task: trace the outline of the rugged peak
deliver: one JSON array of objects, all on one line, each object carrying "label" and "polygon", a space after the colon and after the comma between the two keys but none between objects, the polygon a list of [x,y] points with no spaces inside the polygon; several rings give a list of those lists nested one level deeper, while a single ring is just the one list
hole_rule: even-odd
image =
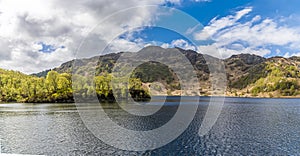
[{"label": "rugged peak", "polygon": [[300,57],[298,56],[294,56],[290,57],[291,60],[300,61]]},{"label": "rugged peak", "polygon": [[261,63],[267,60],[266,59],[266,58],[253,54],[240,54],[236,55],[233,55],[229,58],[225,60],[237,60],[237,59],[242,61],[244,63],[249,65],[253,65]]},{"label": "rugged peak", "polygon": [[153,50],[158,51],[159,50],[163,50],[165,49],[159,46],[155,46],[149,45],[151,46],[147,46],[141,49],[139,52]]}]

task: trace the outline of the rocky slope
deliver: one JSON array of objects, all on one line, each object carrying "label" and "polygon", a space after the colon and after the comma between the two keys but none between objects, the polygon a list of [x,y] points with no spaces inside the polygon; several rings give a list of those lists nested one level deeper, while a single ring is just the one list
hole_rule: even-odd
[{"label": "rocky slope", "polygon": [[[255,96],[266,97],[282,97],[299,96],[300,82],[300,74],[299,70],[300,64],[300,57],[294,57],[288,58],[278,57],[266,58],[251,54],[244,54],[234,55],[229,58],[222,60],[218,60],[218,59],[208,55],[204,55],[191,50],[184,50],[179,48],[175,48],[178,50],[187,57],[187,58],[191,63],[196,71],[200,85],[199,92],[203,95],[210,95],[211,92],[210,73],[207,63],[222,61],[225,67],[227,76],[227,95],[232,96],[244,96],[251,97]],[[172,70],[165,65],[157,62],[149,62],[141,65],[133,71],[132,77],[140,78],[144,84],[150,87],[154,82],[158,82],[163,85],[155,87],[165,92],[167,90],[168,94],[177,94],[180,84],[176,75]],[[119,57],[121,56],[122,52],[118,53],[113,53],[93,58],[76,60],[76,65],[75,69],[72,69],[75,60],[70,61],[63,64],[59,67],[52,69],[60,73],[71,73],[73,70],[79,73],[89,72],[90,68],[87,67],[93,63],[96,63],[95,72],[96,75],[100,75],[104,73],[110,73]],[[46,75],[48,71],[44,71],[35,75],[39,76]],[[162,49],[159,47],[153,48],[157,50]],[[159,90],[155,92],[159,95]]]}]

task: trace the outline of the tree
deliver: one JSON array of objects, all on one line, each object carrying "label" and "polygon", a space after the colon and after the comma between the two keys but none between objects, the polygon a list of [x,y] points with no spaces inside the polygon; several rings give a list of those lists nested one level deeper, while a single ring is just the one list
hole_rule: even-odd
[{"label": "tree", "polygon": [[49,92],[51,93],[56,92],[58,88],[58,84],[57,84],[59,76],[59,74],[55,71],[52,71],[48,72],[48,73],[46,77],[46,82],[48,89]]}]

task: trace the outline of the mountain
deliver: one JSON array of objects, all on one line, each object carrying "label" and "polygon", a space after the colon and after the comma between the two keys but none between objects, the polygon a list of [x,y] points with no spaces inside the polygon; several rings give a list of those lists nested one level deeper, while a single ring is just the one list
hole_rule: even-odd
[{"label": "mountain", "polygon": [[294,96],[299,96],[300,76],[299,69],[300,65],[300,61],[299,57],[286,58],[280,57],[273,57],[267,59],[261,63],[254,65],[247,73],[240,77],[238,81],[231,87],[236,89],[234,92],[242,96],[254,96],[271,97]]},{"label": "mountain", "polygon": [[[188,59],[196,71],[201,88],[199,88],[202,95],[210,95],[211,90],[210,73],[207,63],[222,61],[224,64],[228,82],[227,91],[227,95],[232,96],[241,96],[254,97],[252,96],[268,97],[299,96],[300,82],[300,74],[299,72],[300,58],[295,56],[290,58],[277,57],[267,58],[251,54],[242,54],[234,55],[226,59],[220,60],[214,57],[207,55],[198,53],[192,50],[187,50],[176,48],[178,50]],[[143,83],[149,87],[156,82],[158,82],[164,86],[159,86],[161,92],[158,91],[157,94],[177,94],[178,89],[180,89],[180,84],[176,75],[168,66],[157,62],[147,62],[137,67],[133,72],[131,76],[140,79]],[[93,72],[87,67],[93,63],[96,64],[95,71],[95,75],[102,75],[106,73],[111,73],[115,64],[123,52],[118,52],[90,58],[76,60],[76,67],[73,66],[75,60],[69,61],[56,68],[51,69],[60,73],[72,73],[72,71],[76,71],[76,73],[84,73]],[[163,50],[174,50],[174,48],[167,49],[163,49],[160,47],[152,47],[152,50],[162,51]],[[34,74],[37,76],[42,76],[46,75],[48,71],[43,71],[45,72]]]},{"label": "mountain", "polygon": [[[251,54],[241,54],[237,55],[234,55],[229,58],[225,59],[224,62],[226,68],[227,78],[229,83],[229,87],[232,88],[237,88],[241,89],[244,88],[250,84],[255,82],[259,77],[263,76],[264,72],[263,68],[265,67],[264,62],[268,61],[267,60],[267,59],[260,56],[255,55]],[[244,77],[248,77],[247,78],[246,82]]]}]

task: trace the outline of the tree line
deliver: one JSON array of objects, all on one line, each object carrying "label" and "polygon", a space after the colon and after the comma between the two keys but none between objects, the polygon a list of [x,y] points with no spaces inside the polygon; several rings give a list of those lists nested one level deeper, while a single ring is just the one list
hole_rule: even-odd
[{"label": "tree line", "polygon": [[[114,101],[116,96],[119,96],[123,98],[130,96],[137,100],[142,100],[150,98],[149,93],[140,80],[136,78],[131,78],[129,84],[121,87],[119,87],[114,95],[111,84],[112,75],[108,74],[103,74],[99,76],[95,76],[92,80],[88,77],[83,76],[79,75],[73,75],[77,79],[76,84],[72,85],[72,75],[68,73],[59,73],[55,71],[49,71],[46,77],[39,77],[27,75],[20,72],[11,71],[0,69],[0,102],[20,102],[24,103],[61,102],[74,102],[74,93],[78,97],[89,98],[96,94],[100,100],[105,100]],[[127,94],[126,90],[130,91]]]}]

